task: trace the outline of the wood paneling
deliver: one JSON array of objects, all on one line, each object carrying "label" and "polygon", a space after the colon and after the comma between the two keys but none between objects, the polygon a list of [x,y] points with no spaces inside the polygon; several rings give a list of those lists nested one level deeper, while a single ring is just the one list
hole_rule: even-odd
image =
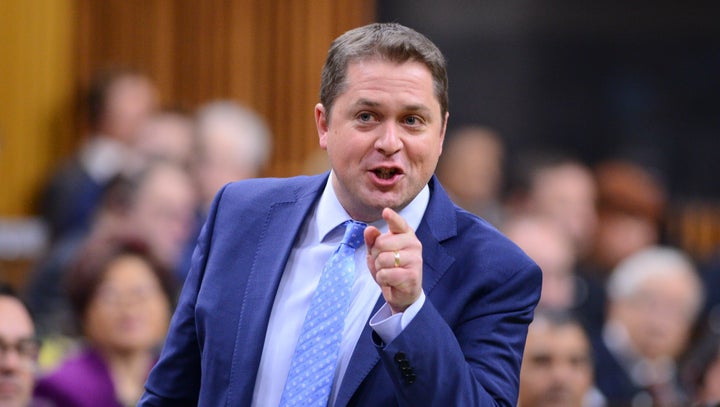
[{"label": "wood paneling", "polygon": [[0,2],[0,173],[0,217],[33,215],[35,192],[52,168],[74,151],[85,135],[84,117],[77,115],[79,96],[94,72],[115,64],[130,65],[148,72],[158,83],[164,102],[192,109],[211,99],[230,98],[254,108],[267,118],[275,137],[273,159],[266,175],[287,176],[301,172],[304,158],[317,149],[316,133],[313,122],[313,106],[317,102],[320,72],[327,48],[332,39],[349,28],[371,22],[374,17],[374,3],[343,0],[301,1],[297,0],[9,0]]},{"label": "wood paneling", "polygon": [[73,114],[71,109],[73,76],[72,63],[72,45],[73,5],[72,0],[9,0],[0,2],[0,217],[19,217],[32,213],[37,186],[55,162],[57,156],[67,153],[72,135]]},{"label": "wood paneling", "polygon": [[[305,159],[317,150],[317,138],[313,120],[313,106],[317,102],[320,73],[327,48],[333,38],[350,28],[370,22],[374,17],[374,2],[340,0],[16,0],[2,0],[0,4],[0,219],[33,216],[37,191],[52,169],[76,150],[87,133],[80,103],[82,93],[95,71],[114,65],[129,65],[145,71],[156,81],[166,104],[192,109],[212,99],[232,99],[249,106],[265,116],[274,134],[273,158],[266,175],[287,176],[301,173]],[[28,267],[27,259],[15,260],[11,257],[0,259],[0,278],[21,285]]]},{"label": "wood paneling", "polygon": [[313,108],[318,99],[319,78],[327,47],[336,36],[350,28],[370,22],[374,17],[374,3],[342,0],[297,1],[290,0],[257,1],[189,0],[77,0],[80,13],[78,71],[79,81],[86,83],[94,71],[114,63],[130,64],[150,73],[158,82],[164,101],[192,109],[211,99],[230,98],[254,108],[268,120],[275,137],[273,157],[266,175],[285,176],[300,173],[306,156],[316,149],[317,141],[313,118]]}]

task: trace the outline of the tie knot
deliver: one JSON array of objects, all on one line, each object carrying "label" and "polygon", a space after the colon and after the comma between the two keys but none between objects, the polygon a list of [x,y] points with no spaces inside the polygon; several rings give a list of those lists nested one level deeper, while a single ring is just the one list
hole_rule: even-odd
[{"label": "tie knot", "polygon": [[362,245],[364,241],[363,232],[367,225],[367,224],[361,222],[357,222],[352,220],[349,220],[344,223],[345,227],[345,233],[343,239],[341,243],[343,243],[353,248],[354,249]]}]

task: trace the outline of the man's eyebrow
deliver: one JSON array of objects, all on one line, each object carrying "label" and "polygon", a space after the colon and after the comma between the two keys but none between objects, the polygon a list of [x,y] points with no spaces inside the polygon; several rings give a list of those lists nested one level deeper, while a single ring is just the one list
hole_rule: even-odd
[{"label": "man's eyebrow", "polygon": [[[359,98],[354,104],[355,106],[360,107],[376,107],[381,106],[381,103],[369,99],[363,98]],[[430,108],[422,104],[410,104],[412,105],[407,105],[402,108],[406,111],[413,112],[430,112],[431,110]]]},{"label": "man's eyebrow", "polygon": [[413,112],[429,112],[432,110],[426,106],[421,104],[416,104],[418,105],[408,105],[404,107],[405,110]]},{"label": "man's eyebrow", "polygon": [[354,104],[355,106],[364,107],[375,107],[380,106],[380,103],[368,99],[362,98],[357,100]]}]

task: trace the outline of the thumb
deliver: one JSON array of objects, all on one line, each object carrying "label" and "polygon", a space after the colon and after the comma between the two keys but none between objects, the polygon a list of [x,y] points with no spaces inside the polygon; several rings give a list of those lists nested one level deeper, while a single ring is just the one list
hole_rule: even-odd
[{"label": "thumb", "polygon": [[401,216],[391,208],[385,208],[382,213],[383,218],[387,222],[390,233],[397,234],[405,233],[411,231],[410,227],[403,217]]}]

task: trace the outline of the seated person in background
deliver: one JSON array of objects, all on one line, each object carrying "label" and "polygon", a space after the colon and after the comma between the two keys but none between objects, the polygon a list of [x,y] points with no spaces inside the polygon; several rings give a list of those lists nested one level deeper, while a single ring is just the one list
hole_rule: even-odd
[{"label": "seated person in background", "polygon": [[603,405],[602,400],[591,402],[590,398],[593,381],[593,367],[590,344],[581,324],[567,313],[538,309],[534,320],[529,327],[520,375],[520,386],[518,407],[575,407]]},{"label": "seated person in background", "polygon": [[[71,330],[74,316],[68,302],[68,296],[62,283],[69,268],[79,257],[79,252],[86,242],[125,231],[137,236],[147,243],[154,256],[168,269],[174,273],[180,266],[182,251],[192,238],[193,216],[197,205],[196,196],[192,181],[186,170],[176,164],[164,161],[150,163],[146,168],[130,177],[125,176],[114,179],[105,191],[101,204],[96,212],[89,234],[61,240],[36,267],[29,278],[25,291],[25,296],[36,318],[38,330],[44,343],[52,336],[73,336],[77,333]],[[53,364],[45,358],[47,348],[44,344],[41,359],[42,365]],[[175,277],[178,288],[182,283],[181,277]]]},{"label": "seated person in background", "polygon": [[659,407],[687,405],[687,399],[679,383],[677,363],[688,342],[693,324],[702,306],[703,289],[692,262],[684,253],[674,248],[654,246],[643,250],[625,259],[612,271],[607,284],[608,302],[607,318],[600,335],[594,338],[593,345],[595,353],[597,386],[607,399],[610,406]]},{"label": "seated person in background", "polygon": [[443,154],[440,158],[436,172],[438,177],[454,202],[464,209],[482,217],[497,227],[501,223],[503,216],[501,208],[501,191],[503,176],[504,144],[498,134],[490,128],[478,126],[467,126],[454,131],[446,136]]},{"label": "seated person in background", "polygon": [[113,68],[98,72],[89,87],[87,97],[88,118],[91,135],[70,160],[64,163],[52,173],[42,188],[38,211],[50,230],[52,241],[68,235],[85,232],[89,227],[92,217],[104,191],[110,181],[118,175],[134,169],[137,155],[132,145],[140,125],[155,110],[157,102],[157,90],[153,81],[142,72],[128,68]]},{"label": "seated person in background", "polygon": [[[604,280],[597,279],[593,274],[588,272],[587,260],[594,243],[594,237],[598,226],[596,205],[597,187],[592,171],[588,166],[574,157],[561,152],[549,151],[529,151],[517,156],[514,162],[506,205],[509,219],[527,216],[539,216],[550,220],[558,226],[570,240],[572,250],[575,293],[574,298],[577,306],[576,315],[581,316],[586,329],[591,335],[600,330],[605,318],[605,297]],[[544,242],[530,241],[531,236],[524,236],[526,232],[517,230],[514,235],[535,247],[531,249],[537,257],[551,258],[553,253],[545,253]],[[541,266],[545,275],[551,277],[552,270],[546,271],[547,266]],[[550,281],[544,281],[544,286],[551,287]],[[549,300],[552,292],[543,295]],[[524,228],[533,226],[520,224]]]},{"label": "seated person in background", "polygon": [[591,280],[577,273],[577,260],[573,242],[567,232],[552,217],[530,214],[516,214],[505,221],[501,230],[540,266],[543,276],[541,296],[538,307],[557,311],[571,312],[581,321],[588,332],[596,332],[600,330],[604,321],[603,301],[598,300],[604,296],[604,290]]},{"label": "seated person in background", "polygon": [[265,120],[258,112],[231,100],[213,100],[200,106],[195,116],[196,155],[192,171],[197,187],[198,208],[191,231],[190,238],[182,251],[176,271],[179,281],[184,281],[190,268],[191,259],[197,240],[214,197],[226,183],[259,177],[269,162],[272,148],[272,134]]},{"label": "seated person in background", "polygon": [[559,225],[551,219],[546,217],[533,215],[520,215],[507,220],[501,229],[505,235],[515,243],[540,266],[543,276],[541,295],[538,307],[561,311],[568,311],[575,307],[579,300],[578,296],[582,294],[582,287],[577,286],[578,280],[574,278],[575,253],[571,239]]},{"label": "seated person in background", "polygon": [[31,402],[32,391],[35,380],[36,363],[39,345],[35,335],[34,325],[29,311],[9,285],[0,282],[0,407],[24,407],[35,406]]},{"label": "seated person in background", "polygon": [[596,208],[597,186],[591,169],[579,160],[562,152],[542,151],[531,151],[517,156],[513,161],[506,207],[509,216],[519,213],[531,213],[552,218],[561,226],[572,239],[578,261],[583,263],[593,246],[593,241],[597,226],[597,212]]},{"label": "seated person in background", "polygon": [[[195,241],[193,234],[193,217],[198,204],[196,191],[191,176],[181,167],[171,162],[160,161],[152,164],[134,177],[129,179],[131,194],[127,216],[128,229],[146,241],[153,253],[165,268],[174,274],[179,271],[184,249],[190,240]],[[178,277],[177,282],[182,286],[183,279]]]},{"label": "seated person in background", "polygon": [[67,282],[70,299],[80,323],[86,342],[78,353],[70,356],[54,371],[39,379],[35,391],[35,396],[56,406],[93,407],[117,407],[135,405],[143,391],[143,385],[152,366],[156,362],[158,348],[165,336],[169,322],[174,295],[174,282],[171,274],[154,259],[146,245],[141,241],[123,237],[103,239],[91,242],[85,247],[75,267],[69,272]]},{"label": "seated person in background", "polygon": [[598,225],[590,258],[588,271],[601,279],[606,279],[609,272],[623,259],[643,249],[660,243],[664,224],[665,209],[667,202],[665,187],[652,172],[640,165],[628,160],[607,160],[595,166],[594,171],[598,187]]},{"label": "seated person in background", "polygon": [[166,160],[177,164],[188,170],[194,162],[197,149],[194,122],[192,118],[181,110],[173,109],[163,109],[152,114],[141,124],[136,135],[133,140],[133,148],[138,152],[140,169],[149,162],[160,160]]},{"label": "seated person in background", "polygon": [[258,177],[269,162],[272,145],[272,135],[268,126],[263,117],[253,110],[230,100],[216,100],[202,105],[198,110],[196,117],[196,125],[198,152],[195,174],[198,185],[202,211],[206,213],[219,189],[229,182]]}]

